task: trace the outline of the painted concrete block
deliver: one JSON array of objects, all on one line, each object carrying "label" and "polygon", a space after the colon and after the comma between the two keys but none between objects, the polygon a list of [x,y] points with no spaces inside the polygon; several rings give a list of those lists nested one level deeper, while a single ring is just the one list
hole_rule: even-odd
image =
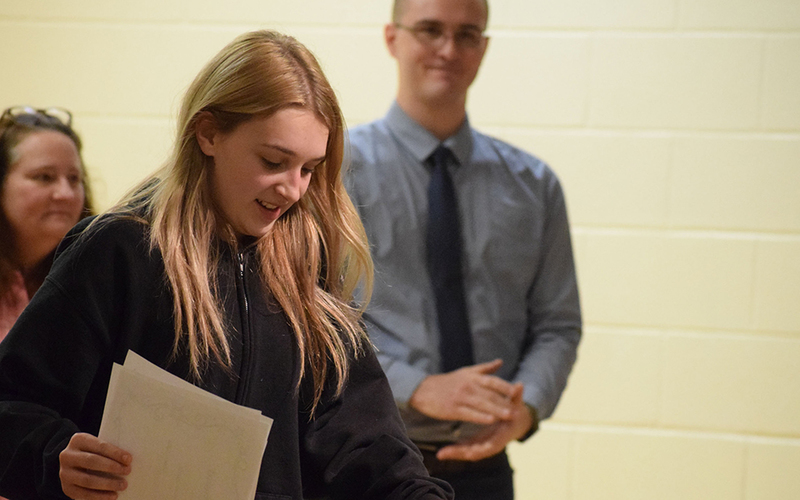
[{"label": "painted concrete block", "polygon": [[663,338],[658,332],[647,332],[596,327],[586,327],[579,349],[577,361],[555,414],[552,420],[560,422],[597,423],[619,425],[653,426],[658,422],[662,372]]},{"label": "painted concrete block", "polygon": [[790,333],[796,338],[800,338],[800,235],[782,238],[764,239],[758,242],[757,250],[754,293],[755,307],[754,305],[755,327],[760,330],[785,332]]},{"label": "painted concrete block", "polygon": [[[27,48],[26,53],[0,53],[0,59],[19,67],[14,74],[4,73],[0,78],[0,85],[19,101],[65,106],[76,111],[94,114],[150,116],[167,116],[179,107],[179,98],[203,65],[225,45],[240,33],[239,29],[210,32],[185,28],[167,27],[84,25],[54,25],[38,24],[31,26],[11,25],[8,37]],[[34,59],[38,64],[21,64]]]},{"label": "painted concrete block", "polygon": [[739,442],[696,435],[665,434],[640,432],[630,433],[621,430],[601,433],[580,433],[575,436],[576,455],[572,500],[678,500],[739,499],[742,494],[742,475],[744,471],[744,445]]},{"label": "painted concrete block", "polygon": [[267,23],[272,26],[290,24],[338,24],[351,23],[355,24],[388,22],[391,14],[391,2],[387,0],[373,0],[366,2],[355,0],[338,0],[334,2],[323,0],[296,0],[292,2],[277,0],[244,0],[226,3],[203,0],[188,2],[184,0],[140,0],[133,2],[94,0],[83,0],[79,2],[66,2],[55,0],[27,0],[23,2],[12,1],[0,3],[0,17],[6,16],[16,18],[52,20],[127,21],[148,22],[158,24],[163,22],[204,24],[213,23]]},{"label": "painted concrete block", "polygon": [[469,93],[470,119],[484,125],[576,125],[585,122],[589,85],[588,81],[590,56],[588,38],[582,35],[540,36],[499,35],[490,38],[488,50],[476,81]]},{"label": "painted concrete block", "polygon": [[589,125],[606,127],[677,128],[736,130],[751,129],[758,125],[758,100],[761,75],[763,40],[759,37],[737,36],[713,36],[647,35],[613,36],[598,36],[594,48]]},{"label": "painted concrete block", "polygon": [[579,226],[609,227],[665,227],[667,219],[667,196],[672,142],[670,138],[662,135],[559,131],[521,131],[514,129],[498,129],[499,136],[532,152],[547,162],[560,178],[564,188],[571,224]]},{"label": "painted concrete block", "polygon": [[[784,130],[794,132],[800,132],[800,92],[796,89],[800,89],[800,36],[778,36],[769,38],[767,42],[764,68],[763,73],[763,98],[761,118],[763,127],[770,130]],[[793,2],[797,6],[800,11],[800,2]],[[796,17],[800,20],[800,13]]]},{"label": "painted concrete block", "polygon": [[671,225],[678,228],[713,229],[747,231],[800,232],[800,138],[752,136],[686,136],[675,139],[675,150],[669,183],[670,189],[669,208]]},{"label": "painted concrete block", "polygon": [[772,30],[795,30],[800,29],[800,3],[794,0],[693,0],[680,3],[679,14],[679,27],[686,29],[736,29],[749,30],[754,29],[767,31]]},{"label": "painted concrete block", "polygon": [[580,283],[585,321],[621,325],[698,327],[724,329],[750,329],[752,324],[752,292],[755,243],[744,239],[717,236],[645,232],[599,230],[584,232],[580,267]]},{"label": "painted concrete block", "polygon": [[549,500],[569,500],[573,457],[573,437],[571,432],[558,428],[553,428],[545,421],[537,433],[524,443],[513,442],[508,447],[509,459],[515,472],[514,476],[515,494],[517,498],[524,499],[545,498]]},{"label": "painted concrete block", "polygon": [[663,380],[662,424],[666,426],[697,429],[719,432],[736,432],[800,437],[800,373],[797,369],[797,361],[800,357],[800,339],[760,338],[756,336],[729,336],[704,334],[690,335],[673,335],[666,340]]},{"label": "painted concrete block", "polygon": [[96,207],[101,210],[109,207],[119,200],[126,192],[143,181],[145,177],[163,165],[169,154],[175,138],[175,126],[171,120],[161,119],[123,119],[82,117],[78,115],[76,124],[82,137],[84,148],[83,154],[84,160],[91,173],[92,188],[95,195]]},{"label": "painted concrete block", "polygon": [[594,2],[590,0],[566,0],[559,2],[552,2],[544,0],[507,0],[490,4],[490,21],[493,27],[535,28],[587,28],[628,29],[643,28],[648,29],[669,28],[674,25],[677,7],[677,0],[606,0],[602,2]]},{"label": "painted concrete block", "polygon": [[747,450],[744,500],[767,500],[800,498],[800,477],[797,473],[800,468],[800,443],[796,440],[763,440],[753,439],[747,446]]}]

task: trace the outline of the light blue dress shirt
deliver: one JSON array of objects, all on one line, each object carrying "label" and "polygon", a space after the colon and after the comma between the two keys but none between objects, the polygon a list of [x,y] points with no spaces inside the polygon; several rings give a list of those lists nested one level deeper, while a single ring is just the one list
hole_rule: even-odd
[{"label": "light blue dress shirt", "polygon": [[[558,179],[546,164],[533,156],[499,140],[476,132],[466,120],[457,133],[444,141],[458,162],[450,168],[458,199],[462,225],[464,278],[475,363],[501,358],[504,362],[497,375],[507,380],[524,383],[523,401],[535,408],[540,419],[548,418],[556,407],[574,363],[581,334],[581,315],[565,200]],[[413,120],[395,103],[383,119],[351,129],[346,185],[365,225],[375,265],[375,288],[364,319],[411,435],[416,441],[458,441],[477,429],[454,422],[435,422],[408,408],[408,400],[424,378],[440,372],[439,339],[435,302],[426,267],[427,187],[431,171],[426,160],[441,142]]]}]

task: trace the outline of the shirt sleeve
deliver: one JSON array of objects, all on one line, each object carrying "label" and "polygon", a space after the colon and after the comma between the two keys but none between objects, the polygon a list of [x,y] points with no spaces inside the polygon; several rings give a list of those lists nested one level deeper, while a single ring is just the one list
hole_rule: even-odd
[{"label": "shirt sleeve", "polygon": [[402,407],[406,406],[416,389],[429,374],[425,371],[412,365],[406,361],[407,357],[392,353],[407,351],[408,347],[400,340],[380,330],[380,326],[370,319],[368,311],[365,315],[365,320],[370,337],[375,338],[380,334],[382,349],[376,350],[376,356],[389,382],[396,404]]},{"label": "shirt sleeve", "polygon": [[563,192],[557,179],[553,176],[549,182],[547,192],[547,216],[537,275],[528,293],[529,315],[525,347],[515,379],[525,385],[523,397],[526,403],[534,407],[540,419],[548,418],[553,412],[567,383],[567,379],[575,362],[582,329],[579,299],[569,225]]}]

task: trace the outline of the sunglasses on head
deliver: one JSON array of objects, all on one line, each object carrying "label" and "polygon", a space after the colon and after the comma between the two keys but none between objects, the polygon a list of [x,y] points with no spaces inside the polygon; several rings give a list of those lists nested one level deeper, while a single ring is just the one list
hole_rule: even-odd
[{"label": "sunglasses on head", "polygon": [[15,106],[6,109],[0,117],[0,122],[9,121],[21,125],[34,126],[52,124],[60,124],[67,127],[71,127],[72,117],[72,113],[63,108],[56,107],[52,107],[41,109],[28,106]]}]

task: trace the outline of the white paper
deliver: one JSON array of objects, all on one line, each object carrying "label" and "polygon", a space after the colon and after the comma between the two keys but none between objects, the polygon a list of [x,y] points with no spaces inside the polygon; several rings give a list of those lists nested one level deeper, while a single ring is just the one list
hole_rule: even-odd
[{"label": "white paper", "polygon": [[209,499],[252,500],[255,496],[256,484],[272,421],[257,410],[240,406],[209,393],[159,368],[130,350],[124,364],[113,366],[99,437],[131,453],[133,458],[127,489],[120,493],[119,499],[134,500],[170,500]]}]

